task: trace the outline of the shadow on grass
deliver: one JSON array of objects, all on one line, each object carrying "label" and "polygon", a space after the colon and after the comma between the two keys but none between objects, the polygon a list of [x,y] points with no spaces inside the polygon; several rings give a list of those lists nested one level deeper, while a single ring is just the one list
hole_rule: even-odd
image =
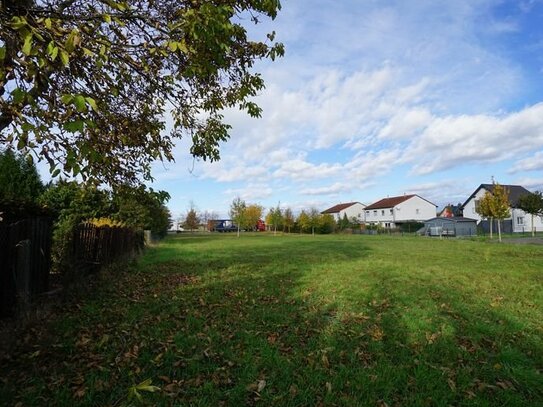
[{"label": "shadow on grass", "polygon": [[[359,405],[536,405],[543,401],[541,331],[501,311],[500,304],[492,306],[477,298],[477,292],[453,282],[406,278],[404,269],[366,267],[374,251],[360,239],[293,238],[246,239],[183,236],[149,252],[138,271],[112,283],[101,298],[89,299],[78,313],[57,327],[66,344],[51,352],[38,369],[40,358],[29,352],[8,365],[14,376],[23,374],[32,389],[24,389],[20,399],[29,404],[38,399],[59,405],[77,402],[84,405],[111,404],[126,397],[126,390],[135,383],[151,377],[163,392],[142,394],[147,403],[161,405]],[[2,402],[14,401],[17,381],[8,380]],[[91,367],[72,371],[75,364]]]}]

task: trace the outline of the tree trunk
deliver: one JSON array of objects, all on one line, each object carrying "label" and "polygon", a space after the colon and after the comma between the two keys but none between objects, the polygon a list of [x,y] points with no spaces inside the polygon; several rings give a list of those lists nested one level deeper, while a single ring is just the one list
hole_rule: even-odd
[{"label": "tree trunk", "polygon": [[489,222],[490,226],[490,239],[493,239],[493,219],[491,216],[489,219],[490,223]]},{"label": "tree trunk", "polygon": [[240,237],[240,227],[238,224],[237,233],[237,237]]},{"label": "tree trunk", "polygon": [[499,242],[501,242],[502,241],[501,236],[501,228],[500,223],[501,223],[499,219],[497,220],[498,232]]},{"label": "tree trunk", "polygon": [[534,214],[531,214],[531,225],[532,233],[532,237],[535,237],[535,229],[534,218]]}]

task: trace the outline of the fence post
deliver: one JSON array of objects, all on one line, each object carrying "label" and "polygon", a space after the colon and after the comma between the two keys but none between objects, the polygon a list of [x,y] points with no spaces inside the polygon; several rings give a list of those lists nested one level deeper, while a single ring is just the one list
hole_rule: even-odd
[{"label": "fence post", "polygon": [[31,266],[32,254],[32,242],[28,239],[17,242],[16,249],[16,256],[15,279],[16,285],[17,307],[20,311],[25,311],[30,303],[32,298],[31,292],[32,284],[32,270]]},{"label": "fence post", "polygon": [[147,246],[151,244],[152,243],[151,230],[144,230],[144,241]]}]

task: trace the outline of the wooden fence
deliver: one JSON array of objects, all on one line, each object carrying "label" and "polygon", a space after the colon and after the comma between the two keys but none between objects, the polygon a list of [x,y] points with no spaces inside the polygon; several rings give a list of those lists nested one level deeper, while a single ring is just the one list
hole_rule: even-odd
[{"label": "wooden fence", "polygon": [[52,222],[50,218],[39,217],[30,219],[21,220],[17,222],[0,226],[0,317],[12,315],[17,306],[32,302],[40,293],[47,291],[51,260],[50,256],[52,239]]},{"label": "wooden fence", "polygon": [[132,256],[142,250],[144,246],[143,231],[136,231],[130,228],[102,226],[97,226],[87,223],[78,226],[74,229],[72,241],[72,253],[74,265],[74,272],[77,274],[98,271],[101,267],[119,259]]},{"label": "wooden fence", "polygon": [[[32,218],[5,225],[0,225],[0,318],[14,315],[18,309],[22,309],[37,298],[39,294],[46,292],[48,288],[51,263],[52,223],[50,218]],[[69,255],[73,277],[86,273],[98,271],[101,267],[114,261],[134,255],[144,248],[143,232],[127,228],[102,226],[98,227],[91,224],[83,224],[76,227],[73,232]],[[69,282],[68,278],[65,283]]]}]

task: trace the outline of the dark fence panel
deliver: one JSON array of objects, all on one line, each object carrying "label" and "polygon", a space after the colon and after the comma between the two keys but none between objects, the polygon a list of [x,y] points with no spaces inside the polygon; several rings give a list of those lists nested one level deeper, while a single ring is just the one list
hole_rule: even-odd
[{"label": "dark fence panel", "polygon": [[88,223],[77,226],[74,230],[72,242],[72,253],[75,273],[81,273],[98,271],[101,267],[121,258],[131,256],[142,250],[144,245],[143,232],[134,230],[130,228],[102,226],[96,226]]},{"label": "dark fence panel", "polygon": [[[500,225],[501,229],[501,233],[508,234],[513,233],[513,228],[512,219],[508,219],[506,220],[502,220]],[[490,233],[490,220],[482,220],[478,226],[480,231],[485,235]],[[494,219],[492,225],[493,233],[497,235],[498,233],[498,220]]]},{"label": "dark fence panel", "polygon": [[52,222],[50,218],[41,217],[23,220],[10,224],[0,226],[0,316],[8,316],[12,314],[18,302],[31,302],[41,293],[47,291],[48,287],[50,266],[51,264],[50,257],[52,238]]}]

